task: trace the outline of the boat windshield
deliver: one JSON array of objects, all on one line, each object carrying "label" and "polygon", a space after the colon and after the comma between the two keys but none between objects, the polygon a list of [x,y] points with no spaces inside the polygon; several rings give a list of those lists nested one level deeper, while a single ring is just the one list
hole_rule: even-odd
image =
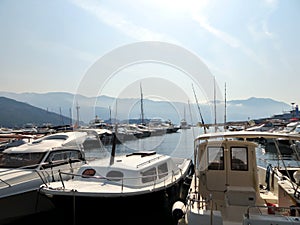
[{"label": "boat windshield", "polygon": [[35,153],[2,153],[4,152],[0,153],[0,168],[21,168],[19,167],[28,168],[35,168],[39,165],[45,154],[46,153],[41,152]]}]

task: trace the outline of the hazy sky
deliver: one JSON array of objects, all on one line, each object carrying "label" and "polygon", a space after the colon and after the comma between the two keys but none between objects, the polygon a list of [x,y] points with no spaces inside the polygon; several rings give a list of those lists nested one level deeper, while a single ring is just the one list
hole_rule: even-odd
[{"label": "hazy sky", "polygon": [[[90,84],[81,85],[86,75],[97,61],[119,48],[138,42],[158,41],[175,45],[190,52],[198,57],[210,71],[223,95],[226,83],[226,100],[245,99],[253,97],[271,98],[275,100],[300,104],[300,75],[298,66],[300,62],[300,0],[294,0],[187,0],[133,0],[111,1],[89,0],[0,0],[0,25],[1,29],[0,42],[0,91],[45,93],[55,91],[77,93],[85,88],[86,92],[81,92],[87,95],[102,94],[125,97],[139,97],[139,86],[142,82],[144,96],[156,99],[168,99],[182,101],[191,100],[191,93],[190,77],[176,65],[169,65],[162,63],[144,63],[120,66],[113,74],[98,75],[110,78],[95,80],[96,88]],[[203,93],[198,92],[199,99]],[[129,48],[128,55],[132,54]],[[185,62],[187,67],[189,62]]]}]

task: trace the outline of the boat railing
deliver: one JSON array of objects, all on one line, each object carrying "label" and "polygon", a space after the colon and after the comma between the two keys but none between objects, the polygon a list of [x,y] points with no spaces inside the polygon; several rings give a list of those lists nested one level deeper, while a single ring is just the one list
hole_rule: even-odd
[{"label": "boat railing", "polygon": [[209,204],[210,202],[212,205],[212,199],[208,200],[206,199],[202,199],[198,192],[191,192],[187,195],[186,199],[187,197],[187,203],[188,201],[187,207],[190,208],[194,208],[195,206],[195,202],[196,204],[196,206],[198,210],[203,209],[203,210],[206,209],[206,208]]},{"label": "boat railing", "polygon": [[[9,187],[12,187],[13,185],[12,183],[7,180],[11,180],[9,178],[5,179],[3,179],[3,176],[6,175],[12,175],[20,173],[20,171],[24,170],[25,171],[35,171],[37,170],[33,168],[35,168],[40,164],[33,164],[35,165],[30,165],[14,168],[1,168],[4,170],[0,172],[0,183],[4,183],[5,184]],[[11,176],[10,177],[11,179]]]},{"label": "boat railing", "polygon": [[[14,177],[12,177],[16,174],[20,173],[20,171],[31,171],[37,173],[40,178],[40,179],[44,180],[38,169],[34,169],[38,166],[38,164],[36,165],[24,166],[16,168],[5,168],[6,170],[1,171],[0,174],[0,183],[4,183],[5,184],[9,187],[15,186],[14,185],[14,181],[17,179]],[[8,175],[9,177],[5,179],[2,178],[5,176]],[[43,170],[44,172],[44,169]],[[44,176],[45,178],[45,175]]]},{"label": "boat railing", "polygon": [[[150,181],[148,182],[141,183],[149,187],[149,183],[152,182],[152,188],[155,189],[158,183],[159,184],[163,184],[164,188],[168,184],[167,181],[169,180],[173,181],[177,179],[175,174],[180,174],[180,177],[183,173],[181,168],[179,169],[175,171],[173,170],[169,172],[166,172],[153,175],[146,175],[135,177],[107,177],[103,176],[87,175],[71,173],[62,171],[58,171],[59,177],[60,177],[59,182],[60,180],[62,184],[62,188],[65,189],[65,182],[64,184],[65,179],[63,179],[62,175],[67,175],[72,176],[72,178],[78,177],[82,178],[86,178],[100,180],[106,180],[113,183],[118,184],[120,185],[121,189],[122,192],[126,184],[128,185],[129,184],[125,181],[132,180],[138,180],[147,179]],[[45,185],[48,186],[47,182],[44,182]],[[134,184],[130,186],[134,187]],[[158,179],[157,178],[157,177],[162,177]],[[138,187],[142,187],[140,186],[135,186]],[[167,175],[171,174],[171,176]]]},{"label": "boat railing", "polygon": [[[20,171],[31,171],[33,175],[34,173],[38,175],[39,179],[41,179],[42,183],[46,183],[54,180],[58,175],[61,170],[61,167],[60,169],[56,169],[57,164],[50,166],[51,163],[46,162],[42,164],[35,164],[14,168],[1,168],[6,170],[4,170],[0,172],[0,184],[2,183],[10,187],[14,186],[15,183],[19,183],[21,181],[15,177],[18,177],[13,175],[16,175],[20,173]],[[75,166],[71,164],[73,166],[72,169],[77,169],[82,165],[78,165],[78,167],[75,167]],[[6,178],[2,178],[7,175],[8,177]],[[69,167],[65,169],[69,170]],[[64,164],[66,163],[62,163],[60,164]]]},{"label": "boat railing", "polygon": [[5,184],[10,187],[13,186],[11,184],[0,178],[0,182]]}]

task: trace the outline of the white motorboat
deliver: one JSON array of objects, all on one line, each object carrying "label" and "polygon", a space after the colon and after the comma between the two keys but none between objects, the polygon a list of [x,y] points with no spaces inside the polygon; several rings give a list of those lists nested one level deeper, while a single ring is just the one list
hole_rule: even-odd
[{"label": "white motorboat", "polygon": [[[267,225],[275,224],[278,225],[296,224],[300,224],[299,209],[300,203],[299,180],[299,167],[294,169],[293,173],[283,173],[291,170],[293,168],[283,167],[279,167],[269,164],[265,167],[257,165],[256,152],[259,146],[258,141],[262,139],[273,139],[276,144],[278,139],[285,139],[293,142],[300,139],[300,135],[294,135],[278,133],[247,131],[237,131],[235,132],[226,132],[203,134],[199,136],[195,139],[195,172],[191,184],[188,196],[185,201],[178,201],[173,205],[172,214],[179,224],[198,225]],[[294,173],[294,177],[290,175]],[[282,159],[283,166],[285,165]]]},{"label": "white motorboat", "polygon": [[12,147],[5,150],[0,153],[0,224],[4,224],[30,215],[48,210],[53,208],[53,204],[46,198],[40,195],[38,191],[41,184],[59,179],[68,179],[71,177],[67,175],[59,176],[58,171],[71,172],[75,172],[81,165],[85,164],[85,157],[82,145],[86,138],[87,132],[67,132],[51,134],[16,147]]},{"label": "white motorboat", "polygon": [[184,107],[184,116],[182,120],[181,118],[180,125],[180,129],[190,129],[191,127],[191,125],[189,125],[186,119],[186,111]]},{"label": "white motorboat", "polygon": [[[76,174],[71,175],[75,177],[67,181],[57,181],[42,185],[39,191],[49,197],[65,217],[63,221],[64,224],[72,223],[83,224],[95,221],[95,217],[113,224],[121,223],[126,224],[173,224],[173,219],[170,213],[173,203],[179,200],[184,200],[187,194],[193,172],[193,164],[191,159],[179,158],[159,154],[154,151],[142,151],[128,154],[112,156],[102,159],[91,161],[81,167]],[[70,175],[67,173],[60,173],[63,175]]]},{"label": "white motorboat", "polygon": [[180,129],[190,129],[191,127],[187,122],[185,119],[182,119],[180,122]]}]

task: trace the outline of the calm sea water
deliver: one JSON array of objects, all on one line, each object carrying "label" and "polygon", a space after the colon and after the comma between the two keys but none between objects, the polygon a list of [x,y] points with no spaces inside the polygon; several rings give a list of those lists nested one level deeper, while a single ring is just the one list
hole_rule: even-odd
[{"label": "calm sea water", "polygon": [[[194,140],[198,135],[203,134],[203,129],[198,127],[193,127],[190,129],[186,129],[180,130],[175,133],[167,134],[160,136],[155,136],[142,139],[138,139],[131,141],[127,141],[119,145],[117,145],[116,150],[117,153],[122,154],[130,153],[136,151],[150,150],[154,150],[158,153],[179,157],[189,158],[193,159],[194,144]],[[280,160],[277,155],[271,152],[266,152],[262,146],[257,149],[257,164],[261,166],[266,166],[270,163],[274,166],[283,166],[283,164],[290,166],[300,166],[298,161],[295,155],[283,155]],[[86,153],[87,157],[93,158],[94,157],[98,157],[99,153],[99,149],[94,149]],[[110,145],[104,146],[104,147],[108,155],[111,150],[112,146]],[[213,130],[209,130],[206,132],[214,132],[214,128]]]},{"label": "calm sea water", "polygon": [[[178,157],[190,158],[193,159],[194,143],[194,139],[204,131],[197,127],[192,127],[194,128],[181,130],[175,133],[166,134],[161,136],[156,136],[133,140],[134,141],[127,141],[123,143],[116,146],[116,154],[124,154],[133,152],[138,151],[150,150],[154,150],[158,153],[160,153]],[[55,219],[56,215],[52,212],[37,216],[33,216],[22,220],[10,225],[35,225],[39,224],[48,225],[55,223],[55,224],[60,225],[61,223]],[[262,149],[258,149],[257,154],[258,162],[257,160],[258,165],[265,166],[269,163],[272,163],[274,166],[279,164],[282,165],[282,161],[277,158],[273,153],[267,153]],[[98,149],[89,149],[86,153],[87,158],[91,159],[99,157],[101,151]],[[297,162],[294,158],[294,156],[284,156],[284,162],[286,165],[297,166]],[[102,151],[103,154],[103,150],[107,151],[106,154],[110,154],[112,147],[111,145],[104,145]]]},{"label": "calm sea water", "polygon": [[[190,129],[181,129],[174,133],[169,133],[164,135],[156,136],[152,136],[145,138],[138,138],[134,140],[126,141],[120,144],[116,144],[116,154],[123,154],[130,153],[138,151],[155,151],[158,153],[169,155],[177,157],[192,158],[193,156],[193,141],[195,137],[202,133],[200,128],[194,127]],[[86,153],[86,157],[90,159],[97,158],[99,157],[99,149],[89,149]],[[111,145],[104,145],[103,147],[107,152],[107,154],[110,154],[112,147]]]}]

